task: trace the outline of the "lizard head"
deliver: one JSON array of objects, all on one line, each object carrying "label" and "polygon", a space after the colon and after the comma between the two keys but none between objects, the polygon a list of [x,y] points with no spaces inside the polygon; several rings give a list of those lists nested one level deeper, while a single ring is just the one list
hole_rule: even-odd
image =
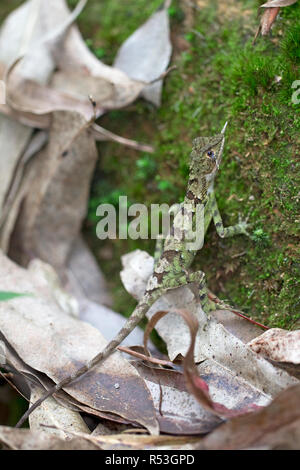
[{"label": "lizard head", "polygon": [[207,180],[213,179],[216,172],[219,168],[221,162],[225,140],[225,136],[224,136],[227,123],[226,123],[221,133],[211,137],[199,137],[193,140],[193,148],[190,157],[190,172],[197,176],[206,176]]},{"label": "lizard head", "polygon": [[199,137],[193,140],[193,147],[190,158],[190,168],[195,174],[199,174],[207,176],[212,175],[216,172],[220,165],[223,151],[224,143],[224,134],[220,134],[210,137]]}]

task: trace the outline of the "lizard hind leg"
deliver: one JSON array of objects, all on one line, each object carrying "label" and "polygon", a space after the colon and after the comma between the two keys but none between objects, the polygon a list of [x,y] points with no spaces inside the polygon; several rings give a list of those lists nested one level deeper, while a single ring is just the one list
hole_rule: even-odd
[{"label": "lizard hind leg", "polygon": [[154,255],[154,269],[155,269],[162,254],[164,249],[164,237],[161,233],[160,235],[158,235],[156,239],[156,243]]}]

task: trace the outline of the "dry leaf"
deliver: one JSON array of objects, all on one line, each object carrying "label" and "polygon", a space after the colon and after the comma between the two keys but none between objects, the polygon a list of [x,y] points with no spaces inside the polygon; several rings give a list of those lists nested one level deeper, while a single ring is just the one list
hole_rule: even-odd
[{"label": "dry leaf", "polygon": [[[31,129],[13,121],[13,120],[4,116],[0,115],[0,144],[1,148],[0,169],[0,220],[3,215],[3,207],[7,193],[9,189],[18,162],[24,152],[27,145],[28,145],[31,134]],[[1,47],[1,41],[0,43],[0,49]]]},{"label": "dry leaf", "polygon": [[241,340],[243,343],[247,343],[261,334],[262,330],[257,326],[251,323],[231,312],[227,310],[217,310],[211,313],[215,319],[225,327],[225,329]]},{"label": "dry leaf", "polygon": [[65,274],[67,278],[67,285],[64,287],[71,292],[78,300],[80,305],[87,299],[96,303],[108,306],[112,306],[112,300],[108,290],[107,284],[103,274],[96,260],[82,236],[79,236],[72,246],[70,255],[68,259],[67,266]]},{"label": "dry leaf", "polygon": [[[39,431],[42,433],[46,433],[49,435],[56,435],[62,439],[70,438],[68,431],[75,431],[89,434],[90,432],[87,426],[81,417],[79,413],[66,408],[59,404],[51,397],[49,397],[30,415],[29,419],[30,429]],[[31,397],[30,402],[33,403],[37,401],[44,393],[44,389],[35,385],[31,385]],[[54,426],[60,429],[53,429],[52,426]],[[44,427],[46,426],[50,426],[52,427]]]},{"label": "dry leaf", "polygon": [[[170,39],[168,7],[167,2],[165,6],[154,14],[123,43],[114,62],[114,67],[123,71],[132,79],[149,82],[157,78],[166,70],[170,60],[172,49]],[[155,105],[159,107],[161,100],[162,80],[158,82],[148,86],[142,91],[142,96]]]},{"label": "dry leaf", "polygon": [[[28,292],[34,294],[30,297],[24,297],[22,303],[16,299],[0,304],[0,331],[22,360],[32,368],[45,374],[49,378],[56,383],[76,370],[97,354],[107,343],[99,331],[91,326],[68,315],[61,310],[55,301],[51,301],[50,294],[45,298],[40,289],[41,285],[45,290],[45,281],[36,276],[32,278],[31,273],[15,265],[2,254],[0,264],[0,285],[3,290],[16,290],[24,293]],[[120,353],[116,352],[100,365],[96,367],[75,383],[65,388],[70,397],[78,402],[83,410],[97,414],[98,410],[103,416],[107,413],[123,418],[127,421],[140,424],[145,427],[152,433],[157,432],[157,425],[154,408],[151,396],[143,380],[134,368],[122,357]]]},{"label": "dry leaf", "polygon": [[291,363],[296,364],[300,364],[300,330],[292,331],[288,331],[278,328],[272,328],[253,340],[249,344],[250,348],[257,353],[262,355],[274,361]]},{"label": "dry leaf", "polygon": [[[22,64],[22,74],[28,78],[33,79],[42,85],[48,81],[55,67],[50,49],[55,42],[74,20],[84,2],[80,2],[79,8],[64,18],[55,15],[56,11],[56,5],[63,0],[53,0],[50,11],[48,2],[44,0],[29,0],[11,13],[4,22],[0,31],[0,62],[3,64],[1,68],[3,74],[3,66],[9,66],[21,55],[28,54]],[[1,156],[0,163],[0,218],[1,220],[2,205],[7,191],[10,185],[16,167],[29,142],[32,133],[31,129],[21,124],[15,122],[10,118],[0,115],[0,138]],[[51,36],[54,28],[57,35]],[[57,30],[57,24],[62,25]]]},{"label": "dry leaf", "polygon": [[135,434],[120,434],[96,436],[77,432],[72,433],[73,436],[67,440],[54,436],[50,436],[39,431],[34,431],[27,429],[16,429],[4,426],[0,426],[0,442],[12,450],[144,450],[185,450],[192,449],[196,442],[199,442],[199,438],[182,436],[150,436]]},{"label": "dry leaf", "polygon": [[39,430],[17,429],[9,427],[0,426],[0,442],[9,449],[14,450],[99,450],[97,443],[83,438],[82,436],[78,437],[72,437],[67,440],[53,435],[49,436],[47,433],[43,433]]},{"label": "dry leaf", "polygon": [[25,113],[37,115],[43,114],[41,115],[52,113],[59,110],[70,111],[75,111],[79,113],[88,121],[92,119],[94,115],[94,110],[88,97],[88,92],[85,96],[78,98],[71,95],[54,89],[49,86],[41,85],[33,80],[25,80],[12,72],[11,76],[8,77],[7,95],[8,103],[15,111]]},{"label": "dry leaf", "polygon": [[299,384],[285,390],[273,400],[270,405],[256,412],[231,419],[209,435],[197,447],[198,449],[221,450],[256,449],[290,449],[298,450],[300,446],[300,413],[299,409],[300,389]]},{"label": "dry leaf", "polygon": [[[5,220],[8,215],[16,197],[19,187],[20,187],[25,167],[28,163],[31,158],[44,146],[47,140],[48,136],[46,132],[41,131],[34,135],[24,153],[20,156],[19,160],[15,169],[14,175],[11,179],[10,187],[7,189],[1,217],[0,218],[0,229],[5,222]],[[6,250],[6,243],[1,244],[2,250],[4,245]]]},{"label": "dry leaf", "polygon": [[261,8],[267,8],[282,7],[289,6],[297,2],[299,0],[272,0],[268,2],[267,2],[262,5],[261,4]]},{"label": "dry leaf", "polygon": [[64,268],[72,247],[79,234],[82,222],[86,214],[91,179],[97,158],[97,151],[94,140],[87,131],[87,123],[78,113],[58,112],[53,114],[53,121],[50,132],[48,145],[32,167],[33,176],[29,175],[32,181],[29,192],[26,196],[15,228],[13,250],[15,258],[22,264],[26,264],[32,257],[37,257],[54,266],[61,273]]},{"label": "dry leaf", "polygon": [[[255,401],[248,401],[252,394],[246,394],[248,403],[244,406],[232,407],[229,410],[227,403],[224,405],[224,398],[226,401],[226,392],[224,395],[224,389],[228,388],[224,383],[224,373],[222,381],[220,376],[210,370],[211,376],[215,383],[221,383],[222,385],[218,387],[221,397],[221,402],[215,401],[211,396],[208,383],[200,377],[194,359],[194,350],[196,337],[199,325],[196,317],[187,310],[180,309],[176,311],[184,320],[188,326],[190,334],[190,345],[183,361],[183,367],[187,388],[193,394],[200,404],[203,409],[217,416],[224,417],[230,417],[246,413],[258,408],[257,402],[264,401],[265,397],[261,394],[254,393]],[[150,333],[156,325],[156,323],[169,313],[165,311],[161,311],[154,314],[147,326],[145,333],[144,342],[145,348]],[[243,399],[243,394],[244,390],[239,390],[239,384],[236,379],[234,390]],[[232,400],[229,401],[232,406]]]},{"label": "dry leaf", "polygon": [[74,431],[73,436],[93,443],[103,450],[148,450],[187,450],[192,448],[193,444],[199,442],[199,438],[187,436],[171,436],[165,435],[153,436],[129,433],[105,435],[95,435],[97,436],[83,434]]},{"label": "dry leaf", "polygon": [[[0,248],[6,253],[8,252],[13,232],[20,209],[25,197],[29,192],[34,180],[34,173],[33,169],[35,164],[35,161],[44,156],[43,149],[41,151],[31,156],[29,160],[24,166],[22,170],[22,179],[19,183],[17,180],[15,185],[14,178],[10,184],[10,187],[14,190],[13,199],[9,199],[9,193],[5,202],[5,206],[0,228]],[[22,168],[22,158],[20,155],[19,160],[21,157],[20,164]],[[29,150],[31,146],[31,141],[27,148]],[[18,183],[20,187],[16,187]],[[28,151],[26,151],[23,155]]]},{"label": "dry leaf", "polygon": [[[156,411],[161,433],[176,434],[197,434],[206,433],[211,431],[222,422],[222,420],[203,408],[189,392],[186,386],[183,374],[179,372],[170,370],[149,367],[140,362],[132,362],[146,382],[147,386],[150,390]],[[161,411],[160,408],[160,399],[161,401]]]}]

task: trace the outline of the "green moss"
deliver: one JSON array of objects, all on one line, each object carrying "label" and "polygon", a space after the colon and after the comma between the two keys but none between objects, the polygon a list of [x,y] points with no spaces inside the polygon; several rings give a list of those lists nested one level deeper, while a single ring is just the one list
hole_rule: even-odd
[{"label": "green moss", "polygon": [[300,40],[300,26],[299,22],[292,25],[286,32],[281,44],[283,55],[296,64],[300,64],[300,46],[299,48]]},{"label": "green moss", "polygon": [[[176,17],[172,9],[170,16],[174,33],[185,38],[189,46],[182,51],[176,50],[173,62],[178,68],[165,81],[162,106],[158,111],[141,101],[127,109],[109,114],[102,119],[102,124],[123,135],[154,143],[156,150],[150,157],[154,163],[148,173],[149,156],[110,144],[101,144],[101,168],[103,172],[100,187],[108,179],[113,188],[118,188],[134,202],[159,203],[172,203],[182,199],[186,185],[188,156],[194,136],[218,132],[227,119],[229,122],[224,160],[216,185],[218,201],[226,224],[235,223],[238,212],[250,215],[252,229],[251,238],[239,237],[228,240],[220,240],[211,226],[204,246],[194,265],[206,271],[209,285],[216,294],[260,320],[272,326],[293,327],[298,317],[299,311],[297,279],[299,275],[297,261],[297,221],[299,158],[299,108],[291,102],[293,80],[298,79],[297,60],[298,49],[293,46],[298,37],[295,15],[299,17],[299,6],[293,8],[293,16],[286,15],[273,30],[274,41],[270,38],[259,38],[254,48],[252,42],[257,23],[256,2],[248,0],[243,7],[253,9],[250,16],[219,21],[213,4],[195,13],[194,29],[199,35],[183,28],[180,15]],[[153,241],[129,241],[106,242],[114,251],[115,275],[112,280],[116,295],[116,306],[127,315],[131,311],[123,301],[128,299],[119,280],[120,263],[118,259],[122,254],[138,247],[149,251],[153,249]],[[111,262],[99,259],[103,267],[111,277]]]}]

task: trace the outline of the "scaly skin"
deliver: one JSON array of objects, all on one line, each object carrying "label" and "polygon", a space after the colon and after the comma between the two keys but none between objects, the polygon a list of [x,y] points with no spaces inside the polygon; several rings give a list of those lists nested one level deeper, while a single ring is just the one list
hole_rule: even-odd
[{"label": "scaly skin", "polygon": [[156,251],[154,271],[147,284],[145,293],[132,314],[118,334],[103,350],[84,366],[49,390],[44,396],[31,406],[18,423],[16,427],[20,427],[28,417],[44,400],[82,376],[114,352],[116,348],[133,330],[144,317],[156,300],[169,290],[190,284],[198,286],[199,297],[203,310],[207,313],[216,307],[208,298],[203,271],[191,272],[190,267],[198,250],[189,248],[187,241],[189,233],[190,224],[185,223],[183,215],[189,217],[194,227],[196,220],[196,211],[199,206],[204,207],[204,224],[203,237],[212,218],[220,237],[228,237],[238,234],[247,234],[247,221],[240,220],[237,225],[224,228],[217,205],[213,189],[214,179],[221,162],[225,139],[224,134],[226,125],[221,133],[212,137],[201,137],[194,140],[193,147],[190,157],[190,170],[186,196],[183,204],[175,216],[172,227],[164,242],[159,238]]}]

